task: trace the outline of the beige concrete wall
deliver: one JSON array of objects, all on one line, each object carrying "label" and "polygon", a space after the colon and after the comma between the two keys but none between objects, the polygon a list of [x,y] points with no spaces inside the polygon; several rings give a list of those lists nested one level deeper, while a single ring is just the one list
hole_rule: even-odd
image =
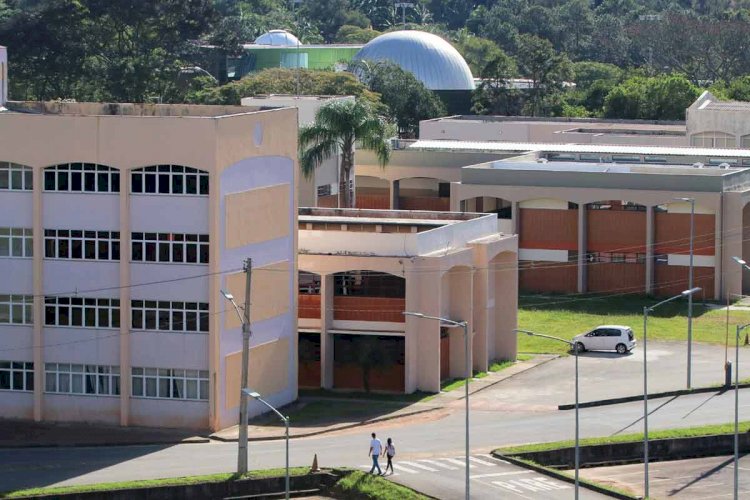
[{"label": "beige concrete wall", "polygon": [[[289,339],[283,338],[250,348],[248,364],[248,387],[262,395],[274,394],[286,388],[289,382],[289,373],[287,362],[290,343]],[[238,407],[239,403],[242,357],[241,351],[226,356],[225,361],[226,372],[225,377],[225,394],[224,407],[228,409]]]},{"label": "beige concrete wall", "polygon": [[264,241],[271,240],[287,236],[293,229],[289,227],[291,186],[286,183],[273,186],[263,187],[232,194],[226,197],[225,208],[225,244],[227,248],[236,248]]}]

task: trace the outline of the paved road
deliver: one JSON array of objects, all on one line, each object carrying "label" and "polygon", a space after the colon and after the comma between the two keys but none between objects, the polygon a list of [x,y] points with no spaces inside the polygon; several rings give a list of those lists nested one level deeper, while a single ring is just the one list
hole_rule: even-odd
[{"label": "paved road", "polygon": [[[571,484],[520,468],[488,455],[472,455],[470,459],[470,486],[472,499],[481,500],[494,500],[499,498],[516,499],[545,499],[553,500],[574,498],[574,488]],[[394,468],[395,474],[386,476],[396,482],[445,500],[457,500],[465,498],[463,488],[465,484],[465,467],[464,456],[434,457],[428,459],[410,460],[397,460]],[[580,499],[602,499],[608,497],[582,489]],[[370,465],[363,465],[359,468],[369,471]]]},{"label": "paved road", "polygon": [[[168,446],[145,446],[0,450],[0,490],[36,486],[90,483],[181,476],[232,471],[236,466],[236,443],[211,443]],[[321,466],[344,466],[359,467],[367,462],[369,432],[376,430],[381,438],[393,437],[399,451],[399,460],[411,461],[436,457],[455,457],[463,455],[464,416],[458,411],[440,420],[405,423],[396,421],[377,425],[374,429],[365,427],[341,434],[292,441],[290,461],[293,466],[311,465],[313,454],[317,454]],[[472,431],[471,454],[486,454],[496,446],[538,441],[548,441],[573,438],[573,412],[548,412],[477,410],[472,412]],[[733,393],[720,394],[702,394],[653,401],[650,429],[690,426],[707,423],[725,423],[733,411]],[[598,436],[641,431],[642,403],[627,404],[581,410],[582,436]],[[250,443],[250,468],[257,469],[284,466],[284,441]],[[439,498],[458,498],[464,489],[461,481],[442,481]],[[750,414],[750,388],[740,393],[741,412],[744,416]]]},{"label": "paved road", "polygon": [[[734,473],[733,456],[721,456],[686,460],[651,463],[649,471],[651,496],[658,499],[677,498],[686,500],[721,499],[731,499],[733,495],[733,487]],[[581,477],[616,486],[623,486],[637,494],[643,494],[643,476],[644,468],[642,464],[586,469],[581,471]],[[750,498],[750,456],[740,456],[739,475],[739,498]]]}]

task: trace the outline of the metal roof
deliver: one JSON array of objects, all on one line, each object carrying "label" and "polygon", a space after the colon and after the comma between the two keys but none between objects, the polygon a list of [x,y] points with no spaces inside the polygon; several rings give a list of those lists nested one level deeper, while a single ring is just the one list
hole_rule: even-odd
[{"label": "metal roof", "polygon": [[392,32],[381,35],[370,41],[354,56],[354,60],[389,61],[410,72],[430,90],[474,90],[474,81],[470,68],[462,56],[450,43],[438,36],[430,33],[410,30]]},{"label": "metal roof", "polygon": [[419,140],[406,147],[407,150],[463,151],[468,152],[535,152],[587,153],[610,154],[623,154],[665,156],[703,156],[717,158],[750,158],[750,150],[746,149],[700,148],[693,147],[605,145],[581,144],[527,143],[509,142],[484,142],[449,140]]},{"label": "metal roof", "polygon": [[292,34],[284,30],[276,29],[278,30],[270,30],[269,32],[265,33],[257,38],[254,43],[258,45],[263,45],[283,47],[294,47],[300,44],[300,41]]}]

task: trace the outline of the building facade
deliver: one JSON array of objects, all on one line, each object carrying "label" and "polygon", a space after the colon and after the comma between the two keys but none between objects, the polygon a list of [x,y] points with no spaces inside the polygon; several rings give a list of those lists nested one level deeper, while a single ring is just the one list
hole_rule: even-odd
[{"label": "building facade", "polygon": [[[278,405],[296,399],[296,190],[296,109],[260,111],[245,107],[71,103],[6,103],[8,110],[0,113],[0,245],[0,346],[0,416],[40,420],[105,422],[111,424],[220,429],[237,423],[241,340],[240,326],[234,311],[219,294],[221,289],[229,289],[241,304],[244,297],[243,258],[253,258],[250,386]],[[249,413],[260,413],[262,408],[252,402]]]},{"label": "building facade", "polygon": [[498,233],[496,216],[464,213],[341,209],[301,208],[299,218],[299,386],[409,393],[416,391],[439,392],[441,380],[466,376],[463,330],[426,319],[404,316],[405,310],[467,322],[470,336],[470,364],[474,370],[485,371],[494,359],[516,359],[517,295],[517,236]]}]

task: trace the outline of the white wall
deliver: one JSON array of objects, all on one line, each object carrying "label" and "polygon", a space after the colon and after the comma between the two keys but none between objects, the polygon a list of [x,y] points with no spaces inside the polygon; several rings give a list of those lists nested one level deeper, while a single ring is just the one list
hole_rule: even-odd
[{"label": "white wall", "polygon": [[201,196],[187,195],[183,196],[173,195],[142,195],[136,194],[130,196],[131,229],[135,232],[170,232],[192,234],[207,234],[209,230],[209,200],[207,196]]},{"label": "white wall", "polygon": [[[43,227],[47,229],[79,229],[120,231],[119,209],[119,193],[106,194],[84,193],[45,192],[42,199],[43,209]],[[34,182],[42,182],[39,177]]]},{"label": "white wall", "polygon": [[208,370],[208,348],[209,338],[208,334],[198,333],[178,333],[133,331],[131,335],[131,366],[165,368],[169,367],[185,369]]}]

